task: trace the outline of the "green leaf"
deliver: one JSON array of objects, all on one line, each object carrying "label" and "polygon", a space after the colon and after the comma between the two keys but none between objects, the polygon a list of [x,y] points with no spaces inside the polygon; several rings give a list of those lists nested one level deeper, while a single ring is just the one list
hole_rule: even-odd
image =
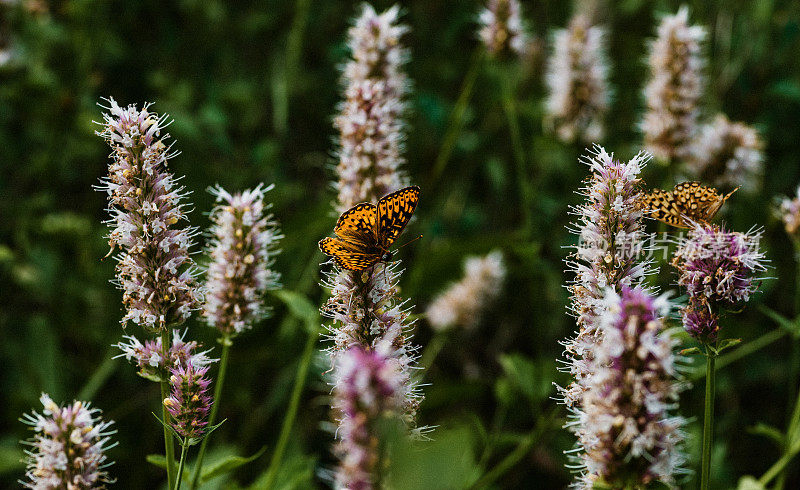
[{"label": "green leaf", "polygon": [[545,372],[545,367],[537,365],[527,357],[520,354],[501,355],[499,361],[506,375],[507,382],[510,386],[505,386],[502,378],[498,382],[496,389],[497,394],[501,396],[505,399],[510,394],[506,391],[512,387],[519,391],[531,402],[538,402],[547,396],[551,390],[552,373]]},{"label": "green leaf", "polygon": [[763,423],[759,423],[754,426],[747,429],[748,432],[755,435],[760,435],[768,438],[775,442],[780,449],[784,446],[785,438],[783,433],[778,429],[769,425]]},{"label": "green leaf", "polygon": [[716,350],[716,353],[719,354],[725,350],[733,347],[741,343],[742,339],[735,338],[737,339],[726,339],[722,340]]},{"label": "green leaf", "polygon": [[[160,454],[150,454],[146,456],[146,461],[151,464],[166,471],[167,467],[166,459],[164,455]],[[191,476],[189,469],[185,467],[183,473],[182,480],[187,481]]]},{"label": "green leaf", "polygon": [[751,476],[743,476],[739,481],[737,488],[737,490],[765,490],[765,488],[755,477]]},{"label": "green leaf", "polygon": [[686,355],[703,354],[702,350],[698,347],[693,347],[685,349],[684,349],[680,351],[681,356],[682,355]]},{"label": "green leaf", "polygon": [[800,323],[796,320],[790,320],[777,312],[764,305],[759,305],[759,309],[767,316],[774,321],[775,321],[778,326],[784,329],[792,335],[796,337],[800,336]]},{"label": "green leaf", "polygon": [[307,297],[294,291],[282,289],[271,293],[284,303],[291,314],[303,322],[308,332],[311,333],[318,331],[320,322],[319,310]]},{"label": "green leaf", "polygon": [[228,473],[244,465],[257,459],[264,454],[266,450],[266,446],[264,446],[254,454],[248,457],[246,457],[231,455],[218,461],[204,469],[201,476],[201,481],[204,482],[208,480]]}]

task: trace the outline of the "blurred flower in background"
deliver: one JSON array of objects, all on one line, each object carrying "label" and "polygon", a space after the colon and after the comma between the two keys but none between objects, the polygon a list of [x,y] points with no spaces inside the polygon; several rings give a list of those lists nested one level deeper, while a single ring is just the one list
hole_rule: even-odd
[{"label": "blurred flower in background", "polygon": [[264,193],[273,187],[259,187],[231,195],[219,186],[211,190],[216,197],[218,204],[211,213],[212,224],[211,228],[212,240],[207,254],[213,259],[208,268],[206,286],[206,301],[203,307],[203,316],[209,325],[216,328],[225,336],[237,335],[257,321],[267,316],[268,312],[262,301],[265,292],[279,287],[280,274],[271,269],[277,250],[277,242],[282,238],[276,222],[271,215],[265,214],[268,207],[264,203]]},{"label": "blurred flower in background", "polygon": [[502,59],[517,58],[523,55],[528,44],[527,34],[525,33],[521,15],[521,8],[518,0],[488,0],[486,7],[480,14],[479,19],[480,27],[479,36],[487,51],[492,58]]},{"label": "blurred flower in background", "polygon": [[42,413],[34,412],[22,416],[21,421],[31,426],[36,433],[31,439],[22,442],[32,448],[26,451],[27,472],[25,481],[21,482],[24,487],[38,490],[55,489],[78,489],[101,488],[113,481],[105,469],[113,463],[107,461],[106,451],[113,447],[110,436],[117,431],[109,430],[113,422],[106,422],[101,419],[99,409],[91,408],[90,403],[78,401],[62,406],[55,404],[49,395],[42,393],[40,400],[44,408]]},{"label": "blurred flower in background", "polygon": [[426,317],[433,328],[439,332],[456,326],[470,328],[479,321],[481,312],[487,304],[499,295],[506,272],[502,254],[498,249],[483,257],[470,257],[466,259],[464,267],[465,275],[460,281],[453,284],[444,292],[434,299],[426,311]]},{"label": "blurred flower in background", "polygon": [[690,173],[703,182],[726,188],[741,187],[743,191],[750,192],[757,190],[760,185],[763,172],[763,145],[757,132],[754,128],[739,122],[731,123],[724,114],[718,114],[712,123],[701,126],[692,148],[692,155],[689,161]]},{"label": "blurred flower in background", "polygon": [[703,93],[704,78],[701,74],[706,62],[701,53],[701,42],[705,39],[706,31],[702,26],[690,26],[688,22],[688,8],[683,5],[675,15],[664,17],[657,29],[657,37],[651,44],[649,57],[650,79],[644,90],[647,110],[641,125],[644,136],[645,147],[659,160],[667,161],[690,158],[692,149],[691,143],[696,131],[700,99]]},{"label": "blurred flower in background", "polygon": [[571,19],[567,28],[555,31],[553,38],[553,52],[548,62],[546,78],[549,94],[546,104],[547,114],[545,125],[551,127],[562,141],[570,143],[576,140],[585,143],[597,142],[603,138],[604,132],[603,119],[609,108],[610,92],[607,79],[608,65],[606,56],[605,35],[603,28],[592,25],[588,16],[584,14],[577,14]]},{"label": "blurred flower in background", "polygon": [[794,240],[798,240],[798,231],[800,231],[800,187],[798,187],[797,192],[794,198],[785,197],[781,199],[778,212],[780,218],[783,222],[786,233]]}]

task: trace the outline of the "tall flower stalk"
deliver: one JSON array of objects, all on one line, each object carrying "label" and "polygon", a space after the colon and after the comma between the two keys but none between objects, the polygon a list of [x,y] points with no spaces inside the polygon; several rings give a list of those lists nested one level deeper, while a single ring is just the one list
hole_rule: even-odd
[{"label": "tall flower stalk", "polygon": [[340,107],[340,112],[334,119],[334,126],[339,132],[339,162],[336,169],[339,178],[336,184],[338,196],[336,207],[340,213],[359,203],[380,197],[404,186],[406,179],[400,168],[404,160],[400,149],[405,136],[403,117],[406,110],[405,96],[408,90],[408,80],[402,68],[409,54],[399,41],[409,28],[398,23],[399,7],[395,6],[380,14],[376,13],[372,6],[365,4],[362,12],[349,31],[348,45],[351,51],[351,58],[345,66],[343,74],[345,98]]},{"label": "tall flower stalk", "polygon": [[604,132],[604,117],[609,107],[610,92],[607,79],[608,66],[606,52],[604,28],[592,24],[586,14],[578,14],[571,19],[568,28],[554,32],[554,51],[548,63],[546,80],[549,92],[546,105],[548,120],[559,139],[569,143],[576,141],[591,143],[602,139]]},{"label": "tall flower stalk", "polygon": [[[103,137],[112,149],[109,173],[99,188],[108,193],[111,231],[109,235],[110,254],[119,246],[116,271],[118,285],[123,291],[123,303],[127,311],[122,320],[123,324],[131,322],[160,335],[163,359],[170,358],[171,330],[186,320],[202,299],[194,277],[196,269],[189,253],[196,230],[181,223],[186,220],[184,199],[186,194],[173,175],[167,171],[167,161],[176,154],[168,143],[169,135],[162,132],[168,124],[168,116],[149,112],[149,104],[138,110],[134,104],[122,109],[113,98],[108,98],[101,131],[96,133]],[[168,479],[170,488],[174,485],[174,441],[166,426],[164,432]],[[161,378],[162,399],[167,396],[169,388],[167,379]],[[163,408],[164,420],[169,416]]]},{"label": "tall flower stalk", "polygon": [[[207,295],[202,314],[207,324],[219,331],[222,349],[219,372],[216,380],[214,396],[215,402],[210,412],[208,425],[215,423],[232,344],[235,337],[268,316],[269,311],[264,304],[264,297],[266,293],[279,287],[280,274],[271,269],[277,252],[277,243],[282,238],[277,223],[268,211],[269,205],[264,202],[265,193],[273,187],[260,186],[233,195],[219,186],[210,190],[217,199],[217,205],[211,212],[211,242],[208,253],[212,260],[208,268],[206,284]],[[192,489],[198,485],[205,453],[209,438],[205,437],[201,444],[192,481]]]},{"label": "tall flower stalk", "polygon": [[657,37],[651,44],[649,57],[650,79],[644,90],[647,110],[641,124],[645,146],[656,158],[669,164],[671,170],[676,161],[691,157],[691,142],[696,133],[699,110],[699,101],[703,91],[703,79],[702,72],[705,62],[701,52],[701,44],[707,34],[702,26],[689,26],[688,8],[684,6],[674,15],[664,17],[657,30]]},{"label": "tall flower stalk", "polygon": [[603,301],[605,307],[596,324],[602,337],[595,347],[592,363],[593,373],[583,394],[577,418],[571,424],[578,437],[580,451],[575,457],[583,472],[573,487],[590,490],[594,488],[637,489],[656,482],[672,485],[683,461],[680,445],[683,439],[681,428],[684,423],[682,418],[672,415],[682,385],[677,378],[673,349],[677,343],[664,328],[663,320],[669,310],[669,303],[664,297],[655,298],[640,288],[623,287],[620,294],[609,288]]},{"label": "tall flower stalk", "polygon": [[648,154],[640,153],[628,162],[617,161],[602,147],[597,146],[584,160],[592,172],[582,193],[586,201],[571,210],[577,217],[569,229],[578,236],[578,243],[567,261],[568,269],[576,275],[569,287],[571,294],[571,311],[576,318],[578,329],[576,336],[565,341],[565,370],[571,373],[574,382],[559,390],[567,407],[579,404],[588,379],[592,375],[591,363],[594,350],[603,335],[597,326],[597,320],[606,307],[603,301],[607,287],[620,292],[623,286],[632,287],[640,285],[648,271],[648,265],[640,256],[649,237],[644,230],[644,212],[640,204],[642,194],[639,175],[649,158]]},{"label": "tall flower stalk", "polygon": [[688,304],[683,311],[684,327],[689,334],[701,342],[706,360],[706,383],[701,468],[701,490],[710,489],[711,473],[711,453],[713,442],[715,387],[715,362],[719,352],[734,344],[730,342],[718,342],[721,309],[737,307],[748,301],[753,293],[759,290],[760,282],[756,275],[764,270],[764,256],[758,247],[761,233],[757,231],[747,233],[731,232],[713,225],[695,224],[686,238],[680,240],[672,262],[679,274],[678,284],[684,288],[688,295]]},{"label": "tall flower stalk", "polygon": [[[421,398],[411,375],[416,359],[416,347],[410,343],[407,303],[398,297],[398,262],[388,263],[380,262],[362,271],[340,270],[335,266],[322,283],[331,291],[331,297],[321,309],[322,314],[331,319],[329,338],[333,341],[329,349],[337,401],[335,408],[340,429],[336,452],[340,459],[336,482],[338,488],[371,488],[380,484],[377,470],[383,463],[374,445],[364,445],[360,442],[374,440],[376,427],[371,421],[387,412],[401,418],[409,428],[414,428],[416,411]],[[399,8],[395,6],[380,14],[366,4],[349,33],[348,45],[352,48],[352,58],[345,67],[344,76],[346,99],[334,123],[340,134],[336,210],[343,211],[362,201],[373,202],[402,186],[406,180],[399,167],[403,160],[399,152],[403,134],[401,115],[403,108],[402,98],[408,81],[399,69],[407,54],[398,40],[408,29],[398,23]],[[351,379],[371,379],[377,383],[390,382],[397,389],[370,391],[370,383],[349,385]],[[391,380],[382,379],[383,374],[368,375],[370,368],[385,373],[376,365],[391,365]],[[369,406],[354,401],[372,394],[382,397]],[[347,429],[354,424],[369,433],[356,435]],[[370,461],[367,465],[352,461]]]},{"label": "tall flower stalk", "polygon": [[106,470],[112,463],[107,460],[106,452],[117,444],[111,442],[111,437],[116,431],[110,428],[113,422],[102,420],[99,409],[92,408],[88,402],[75,401],[71,404],[60,406],[53,402],[49,395],[43,393],[40,398],[43,408],[42,413],[34,412],[24,415],[20,420],[31,427],[36,433],[31,439],[22,442],[32,448],[25,451],[27,468],[26,480],[20,482],[24,487],[32,489],[77,489],[104,488],[105,484],[113,481]]}]

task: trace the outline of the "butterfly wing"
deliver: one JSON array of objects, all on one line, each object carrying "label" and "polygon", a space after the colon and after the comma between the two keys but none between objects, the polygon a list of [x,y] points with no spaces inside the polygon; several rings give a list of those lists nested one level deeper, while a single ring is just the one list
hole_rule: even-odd
[{"label": "butterfly wing", "polygon": [[672,226],[686,228],[687,226],[683,217],[683,214],[673,191],[665,191],[661,189],[654,189],[648,194],[644,196],[644,208],[649,211],[649,216]]},{"label": "butterfly wing", "polygon": [[371,237],[376,237],[376,232],[377,210],[375,205],[370,203],[359,203],[346,211],[339,217],[333,231],[340,237],[355,237],[366,242]]},{"label": "butterfly wing", "polygon": [[337,265],[342,268],[353,271],[361,271],[373,265],[379,261],[380,257],[375,254],[366,253],[359,243],[356,243],[337,238],[326,237],[319,242],[319,246],[322,252],[333,258]]},{"label": "butterfly wing", "polygon": [[390,247],[401,233],[411,218],[419,201],[420,189],[418,186],[409,186],[389,194],[380,199],[377,206],[377,213],[378,221],[377,236],[381,247],[386,250]]}]

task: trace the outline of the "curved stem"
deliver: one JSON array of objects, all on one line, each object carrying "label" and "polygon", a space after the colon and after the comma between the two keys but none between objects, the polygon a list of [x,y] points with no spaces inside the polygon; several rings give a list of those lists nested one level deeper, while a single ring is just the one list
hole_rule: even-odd
[{"label": "curved stem", "polygon": [[[214,392],[213,402],[207,426],[212,428],[216,420],[219,406],[229,357],[229,350],[232,345],[232,341],[228,335],[224,335],[220,340],[222,347],[219,369]],[[210,434],[204,437],[200,447],[190,488],[193,489],[197,488],[202,470],[202,465],[207,445],[210,438]]]},{"label": "curved stem", "polygon": [[484,50],[480,47],[473,53],[470,66],[464,79],[459,96],[449,119],[448,126],[443,141],[442,145],[433,168],[430,185],[433,186],[438,180],[444,171],[454,148],[463,125],[464,115],[468,106],[475,82],[480,71],[481,63],[483,58]]},{"label": "curved stem", "polygon": [[437,332],[431,339],[423,351],[419,361],[419,367],[423,376],[427,373],[447,340],[447,331],[440,332]]},{"label": "curved stem", "polygon": [[174,488],[177,490],[180,490],[183,472],[187,451],[188,445],[186,441],[182,441],[182,447],[181,454],[175,486]]},{"label": "curved stem", "polygon": [[706,379],[705,402],[703,433],[701,472],[701,490],[708,490],[710,486],[711,457],[713,438],[714,403],[715,395],[715,365],[716,353],[709,347],[706,348]]},{"label": "curved stem", "polygon": [[557,411],[553,410],[546,415],[540,418],[535,427],[526,437],[522,439],[514,450],[510,453],[493,468],[485,474],[474,484],[469,489],[475,490],[489,486],[511,469],[524,458],[547,430]]},{"label": "curved stem", "polygon": [[[163,428],[165,447],[165,459],[166,457],[168,487],[170,490],[174,489],[175,473],[174,439],[166,425]],[[162,416],[165,424],[169,422],[170,416],[168,409],[163,402],[169,395],[170,389],[168,379],[163,377],[160,382],[161,396],[160,404],[162,409]],[[169,351],[171,346],[170,331],[172,329],[166,328],[161,332],[162,354],[166,366],[166,360],[170,359]]]},{"label": "curved stem", "polygon": [[288,409],[282,425],[281,432],[270,462],[266,479],[263,488],[268,489],[273,487],[282,458],[298,411],[300,399],[306,380],[315,346],[318,339],[318,332],[315,330],[310,333],[305,345],[298,369]]}]

